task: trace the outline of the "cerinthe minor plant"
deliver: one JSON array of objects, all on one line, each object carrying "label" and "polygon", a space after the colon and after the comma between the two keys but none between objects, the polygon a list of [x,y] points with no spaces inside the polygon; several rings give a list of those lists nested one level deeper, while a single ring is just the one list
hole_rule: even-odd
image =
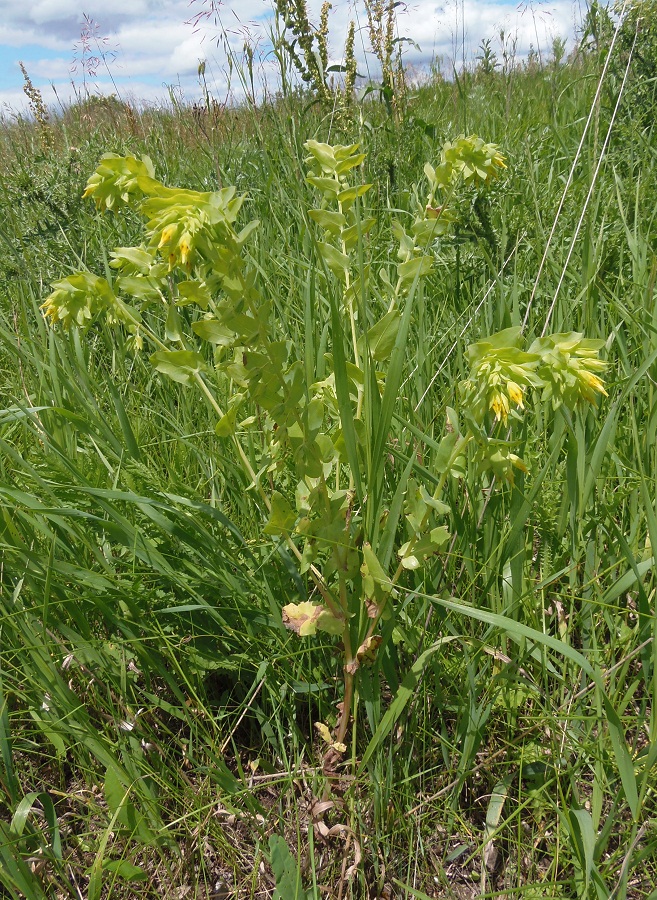
[{"label": "cerinthe minor plant", "polygon": [[308,214],[317,229],[315,273],[330,338],[323,377],[317,380],[277,324],[246,250],[259,222],[236,225],[245,198],[232,187],[206,193],[165,186],[156,178],[151,160],[105,154],[84,193],[103,211],[132,206],[144,220],[144,239],[139,246],[115,248],[110,266],[117,272],[112,282],[83,270],[56,283],[42,310],[54,326],[87,328],[100,316],[123,331],[134,353],[149,345],[153,369],[179,384],[198,390],[215,412],[217,437],[232,445],[266,538],[292,552],[307,583],[308,598],[282,607],[283,625],[303,637],[324,633],[341,648],[343,688],[335,730],[317,723],[327,745],[323,766],[328,775],[347,751],[346,739],[362,669],[387,650],[401,591],[443,552],[449,540],[449,483],[474,470],[485,487],[512,482],[514,469],[527,467],[513,451],[512,428],[536,391],[555,408],[575,406],[605,392],[600,376],[606,364],[597,357],[603,343],[573,332],[540,338],[524,350],[521,329],[510,328],[469,347],[470,374],[460,387],[461,411],[446,410],[449,428],[433,458],[431,484],[414,471],[417,454],[412,451],[403,474],[385,470],[416,300],[433,268],[435,256],[459,215],[459,200],[465,193],[483,191],[505,166],[498,148],[473,135],[445,144],[437,162],[425,165],[426,195],[415,194],[415,213],[409,226],[391,221],[398,259],[375,274],[368,251],[368,234],[381,224],[366,211],[370,185],[357,177],[365,157],[356,144],[339,147],[308,140],[307,182],[318,198]]}]

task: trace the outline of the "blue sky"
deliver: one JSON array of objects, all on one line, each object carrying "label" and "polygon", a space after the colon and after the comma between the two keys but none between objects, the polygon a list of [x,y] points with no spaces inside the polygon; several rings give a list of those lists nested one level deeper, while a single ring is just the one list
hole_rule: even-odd
[{"label": "blue sky", "polygon": [[[225,45],[240,59],[245,40],[255,44],[258,76],[271,79],[274,72],[265,28],[272,11],[272,0],[226,0],[213,3],[220,13],[223,33],[213,16],[194,25],[191,17],[212,5],[209,0],[17,0],[0,0],[0,110],[6,114],[26,109],[18,61],[22,59],[35,85],[40,88],[47,103],[56,103],[53,85],[61,101],[68,102],[85,84],[90,93],[117,93],[126,99],[151,103],[167,102],[171,85],[177,95],[189,100],[199,96],[198,65],[204,59],[209,88],[221,101],[231,89],[236,97],[240,95],[239,85],[230,81]],[[408,63],[420,67],[441,56],[445,62],[462,57],[462,38],[464,31],[466,56],[473,56],[483,38],[489,38],[500,56],[500,28],[517,39],[516,54],[522,59],[531,44],[548,53],[554,35],[567,38],[569,50],[583,10],[574,0],[548,0],[518,5],[490,0],[415,0],[399,11],[399,32],[419,44],[421,51],[409,46]],[[353,0],[333,0],[330,24],[330,50],[335,61],[341,58],[347,25],[352,17],[363,26],[366,20],[363,8]],[[89,54],[102,59],[94,75],[82,76],[80,40],[84,11],[95,26]],[[358,52],[362,72],[368,57],[367,35],[363,27]],[[308,0],[311,21],[317,22],[321,0]],[[71,70],[77,58],[77,71]]]}]

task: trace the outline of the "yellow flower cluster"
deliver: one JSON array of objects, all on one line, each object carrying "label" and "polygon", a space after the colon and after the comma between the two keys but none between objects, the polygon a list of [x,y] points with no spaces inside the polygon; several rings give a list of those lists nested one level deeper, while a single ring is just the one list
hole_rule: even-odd
[{"label": "yellow flower cluster", "polygon": [[118,208],[129,204],[135,197],[139,198],[158,185],[154,177],[154,167],[149,157],[144,155],[141,160],[131,156],[122,157],[112,153],[107,153],[102,156],[97,169],[89,178],[82,199],[92,198],[98,210]]},{"label": "yellow flower cluster", "polygon": [[447,142],[444,146],[442,155],[444,163],[449,167],[452,181],[461,180],[464,184],[477,183],[486,183],[498,176],[501,169],[506,168],[505,159],[496,144],[487,143],[475,135],[466,136],[461,135],[453,142]]},{"label": "yellow flower cluster", "polygon": [[511,404],[515,404],[518,408],[524,408],[523,399],[523,389],[515,382],[511,380],[504,382],[501,376],[497,373],[493,373],[489,379],[489,385],[490,389],[489,398],[489,407],[494,412],[496,420],[500,420],[506,423],[511,409]]},{"label": "yellow flower cluster", "polygon": [[473,345],[468,350],[468,357],[471,367],[470,377],[461,384],[461,393],[470,410],[477,421],[482,422],[489,409],[493,412],[495,419],[506,424],[512,407],[524,408],[524,393],[528,386],[541,387],[542,382],[536,371],[540,361],[540,356],[520,350],[518,344],[521,338],[520,329],[510,328],[491,338]]},{"label": "yellow flower cluster", "polygon": [[80,272],[52,284],[54,289],[41,306],[44,316],[49,319],[52,325],[59,324],[68,329],[74,324],[83,328],[89,325],[94,317],[100,312],[115,305],[116,299],[108,282],[103,278],[88,272]]},{"label": "yellow flower cluster", "polygon": [[186,270],[190,272],[193,258],[194,240],[194,233],[202,227],[201,222],[175,222],[168,225],[162,230],[157,248],[159,250],[163,250],[166,255],[170,270],[178,263]]},{"label": "yellow flower cluster", "polygon": [[532,345],[529,351],[540,354],[542,362],[540,372],[543,383],[543,399],[550,400],[555,408],[562,403],[572,408],[582,399],[592,403],[598,395],[608,395],[599,374],[607,368],[607,363],[597,356],[604,345],[604,341],[584,338],[582,333],[572,332],[555,334],[537,339]]},{"label": "yellow flower cluster", "polygon": [[461,394],[475,420],[481,423],[490,410],[496,420],[506,424],[513,407],[524,408],[524,395],[528,387],[542,388],[542,399],[551,402],[555,409],[562,404],[572,409],[582,400],[594,402],[598,394],[607,395],[600,373],[604,371],[608,364],[597,356],[604,345],[603,341],[584,338],[582,334],[574,332],[551,335],[534,340],[527,353],[520,348],[521,333],[519,328],[511,328],[469,347],[468,354],[471,370],[469,378],[461,383]]}]

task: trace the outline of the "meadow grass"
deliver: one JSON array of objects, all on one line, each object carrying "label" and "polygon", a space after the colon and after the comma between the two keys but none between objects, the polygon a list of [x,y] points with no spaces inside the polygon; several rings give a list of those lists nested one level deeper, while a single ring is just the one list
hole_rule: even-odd
[{"label": "meadow grass", "polygon": [[[656,157],[653,130],[634,119],[629,100],[613,119],[615,96],[599,88],[600,62],[586,55],[567,64],[432,80],[410,92],[401,125],[374,101],[338,121],[299,95],[200,116],[185,108],[140,111],[116,102],[86,102],[51,123],[54,151],[43,152],[38,130],[26,121],[4,125],[0,174],[0,373],[0,548],[0,893],[11,898],[262,897],[657,898],[655,779],[657,736],[653,546],[657,546],[655,380],[657,373]],[[467,375],[466,346],[488,334],[523,323],[528,335],[573,330],[605,341],[607,398],[569,417],[541,403],[517,442],[530,470],[507,488],[483,490],[474,476],[448,484],[451,538],[448,549],[400,593],[393,640],[379,668],[363,675],[347,765],[323,813],[322,749],[312,724],[333,721],[342,683],[332,640],[300,639],[281,626],[280,609],[307,591],[284,548],[265,541],[237,458],[214,434],[215,417],[190,390],[164,381],[105,324],[83,333],[49,329],[38,308],[53,281],[81,267],[104,274],[110,249],[139,240],[139,223],[127,212],[103,218],[80,195],[102,152],[149,154],[163,182],[201,190],[229,184],[248,194],[244,216],[262,221],[249,253],[282,335],[291,342],[313,378],[324,378],[328,301],[316,285],[303,141],[361,142],[374,211],[408,211],[411,189],[443,142],[465,131],[501,145],[509,169],[442,253],[414,307],[397,406],[387,441],[387,484],[412,468],[430,483],[447,407],[459,407],[457,383]],[[386,266],[395,248],[384,226],[370,238],[375,264]]]}]

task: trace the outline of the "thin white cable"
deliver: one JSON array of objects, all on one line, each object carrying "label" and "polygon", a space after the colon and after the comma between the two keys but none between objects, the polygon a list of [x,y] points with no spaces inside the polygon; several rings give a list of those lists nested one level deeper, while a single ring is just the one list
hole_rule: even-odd
[{"label": "thin white cable", "polygon": [[[515,245],[504,262],[496,277],[484,294],[482,298],[477,305],[474,311],[461,330],[458,336],[445,355],[440,366],[434,374],[429,384],[415,407],[414,412],[417,412],[438,377],[446,365],[451,355],[458,346],[461,339],[473,321],[490,294],[496,286],[499,278],[503,273],[506,267],[516,252],[524,236],[524,232],[517,240]],[[420,367],[416,365],[403,384],[408,382]],[[427,355],[433,352],[433,347]]]},{"label": "thin white cable", "polygon": [[540,279],[566,198],[569,189],[580,157],[587,134],[597,106],[606,74],[629,0],[624,0],[617,24],[609,48],[588,117],[569,173],[548,239],[539,267],[523,321],[523,331],[527,324]]},{"label": "thin white cable", "polygon": [[582,210],[580,217],[573,235],[562,271],[541,333],[542,338],[546,334],[556,303],[559,292],[567,271],[572,254],[592,195],[611,135],[624,90],[631,64],[638,33],[638,23],[637,28],[618,96],[612,115],[607,132],[593,176]]},{"label": "thin white cable", "polygon": [[[523,331],[527,324],[538,285],[560,217],[583,147],[601,92],[605,77],[621,25],[623,16],[629,0],[625,0],[614,32],[587,119],[555,217],[538,271],[522,324]],[[417,412],[463,336],[494,287],[494,281],[486,292],[448,351],[417,404],[414,411]],[[611,124],[602,151],[586,203],[588,204],[592,191],[610,135]],[[612,120],[612,125],[615,118],[618,106],[629,68],[629,61]],[[567,266],[586,208],[586,204],[566,262]],[[556,301],[556,293],[544,327],[544,334]],[[501,273],[517,249],[517,243],[512,252],[502,266]],[[557,294],[565,274],[565,268],[557,289]]]}]

